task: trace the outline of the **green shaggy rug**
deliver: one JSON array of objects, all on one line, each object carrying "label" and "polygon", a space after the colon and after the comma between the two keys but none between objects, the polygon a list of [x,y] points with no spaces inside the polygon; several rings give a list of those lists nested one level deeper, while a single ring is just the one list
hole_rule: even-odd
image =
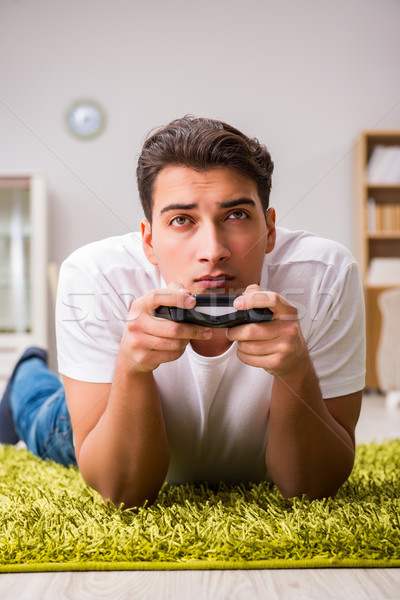
[{"label": "green shaggy rug", "polygon": [[157,501],[152,507],[125,511],[104,505],[99,495],[86,486],[77,470],[72,468],[67,469],[49,461],[43,462],[26,451],[8,446],[0,447],[0,572],[103,570],[213,569],[347,567],[400,567],[400,439],[380,444],[372,443],[358,446],[356,462],[352,475],[333,499],[310,501],[306,498],[285,500],[272,484],[230,486],[221,485],[218,490],[210,490],[204,485],[163,486]]}]

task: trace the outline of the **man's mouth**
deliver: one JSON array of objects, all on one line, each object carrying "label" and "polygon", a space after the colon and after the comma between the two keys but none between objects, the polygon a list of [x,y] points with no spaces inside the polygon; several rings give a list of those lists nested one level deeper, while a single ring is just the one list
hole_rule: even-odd
[{"label": "man's mouth", "polygon": [[214,276],[210,275],[206,275],[202,277],[195,280],[196,283],[200,284],[203,289],[213,289],[224,288],[228,287],[230,283],[234,280],[234,277],[230,276],[226,274],[219,274],[221,275]]}]

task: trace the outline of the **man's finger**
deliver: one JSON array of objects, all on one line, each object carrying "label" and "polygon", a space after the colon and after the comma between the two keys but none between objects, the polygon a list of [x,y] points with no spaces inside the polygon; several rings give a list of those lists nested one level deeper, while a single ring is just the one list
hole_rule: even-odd
[{"label": "man's finger", "polygon": [[277,293],[263,290],[257,286],[258,290],[251,290],[249,286],[244,293],[234,301],[234,307],[240,310],[248,310],[252,308],[269,308],[274,314],[274,319],[279,318],[292,318],[293,315],[297,315],[297,308]]}]

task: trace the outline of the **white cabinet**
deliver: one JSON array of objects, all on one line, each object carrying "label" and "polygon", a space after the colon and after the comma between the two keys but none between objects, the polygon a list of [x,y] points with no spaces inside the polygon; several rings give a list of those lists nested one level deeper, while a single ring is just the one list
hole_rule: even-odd
[{"label": "white cabinet", "polygon": [[35,173],[0,174],[0,380],[7,378],[19,355],[30,345],[47,346],[47,203],[46,180],[43,174]]}]

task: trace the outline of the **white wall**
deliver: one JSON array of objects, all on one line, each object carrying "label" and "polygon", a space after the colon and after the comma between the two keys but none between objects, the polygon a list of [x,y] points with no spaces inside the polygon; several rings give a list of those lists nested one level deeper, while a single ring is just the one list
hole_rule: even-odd
[{"label": "white wall", "polygon": [[[0,0],[0,170],[38,168],[48,174],[50,201],[50,260],[61,261],[71,250],[91,240],[138,228],[142,215],[136,192],[135,161],[144,137],[151,128],[187,113],[223,118],[269,145],[276,165],[272,198],[281,226],[305,228],[338,240],[353,250],[352,183],[352,144],[361,129],[400,128],[400,3],[396,0],[215,0],[67,0]],[[108,127],[99,139],[82,142],[70,137],[64,126],[64,114],[70,103],[81,97],[91,97],[102,103],[108,115]]]}]

